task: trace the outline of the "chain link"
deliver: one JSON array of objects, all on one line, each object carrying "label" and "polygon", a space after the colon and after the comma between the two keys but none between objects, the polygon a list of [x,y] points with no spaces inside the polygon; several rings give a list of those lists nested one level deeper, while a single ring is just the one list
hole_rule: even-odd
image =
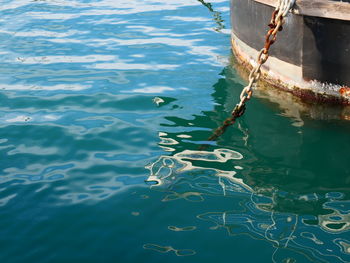
[{"label": "chain link", "polygon": [[233,110],[230,117],[225,120],[222,126],[217,129],[214,133],[208,140],[216,140],[225,131],[228,126],[234,124],[235,120],[244,114],[246,106],[246,102],[252,97],[253,93],[253,87],[259,80],[261,76],[261,68],[264,63],[268,60],[269,56],[269,51],[270,47],[274,44],[277,38],[277,33],[283,29],[284,18],[295,3],[295,0],[278,0],[278,4],[272,14],[271,20],[269,25],[268,25],[270,29],[268,31],[265,38],[265,44],[263,48],[259,51],[255,65],[250,72],[249,77],[249,81],[248,85],[244,87],[240,95],[240,101]]},{"label": "chain link", "polygon": [[[260,78],[261,74],[261,66],[268,60],[270,47],[274,44],[277,38],[277,33],[283,29],[282,26],[284,22],[284,18],[288,12],[294,4],[295,0],[279,0],[278,4],[275,10],[272,14],[271,20],[269,25],[270,29],[266,35],[264,48],[262,48],[258,54],[255,67],[250,71],[249,78],[249,83],[242,91],[240,95],[240,101],[238,104],[239,108],[243,106],[252,96],[253,92],[253,86],[257,83]],[[235,108],[234,111],[238,109]]]}]

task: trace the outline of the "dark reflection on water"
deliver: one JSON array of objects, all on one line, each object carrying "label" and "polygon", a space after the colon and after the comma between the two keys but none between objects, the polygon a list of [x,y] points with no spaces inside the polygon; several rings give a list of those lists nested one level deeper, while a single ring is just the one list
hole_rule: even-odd
[{"label": "dark reflection on water", "polygon": [[220,32],[220,30],[224,29],[225,27],[223,21],[224,23],[224,21],[221,16],[221,13],[217,11],[214,10],[211,3],[207,2],[203,0],[196,0],[198,1],[204,5],[213,15],[213,18],[215,22],[217,25],[218,26],[214,28],[214,30]]},{"label": "dark reflection on water", "polygon": [[[214,223],[212,229],[225,228],[229,235],[248,234],[254,238],[269,241],[274,248],[271,258],[273,262],[315,261],[320,262],[345,262],[350,260],[350,245],[348,237],[350,226],[350,195],[349,180],[350,176],[348,148],[349,142],[348,136],[349,124],[342,121],[313,119],[312,107],[302,110],[295,110],[298,105],[285,103],[281,105],[275,103],[275,98],[269,99],[261,89],[257,93],[258,98],[249,103],[247,113],[236,125],[232,127],[215,143],[207,142],[208,134],[226,118],[237,99],[242,82],[232,68],[228,67],[222,71],[221,77],[214,86],[213,98],[216,103],[213,111],[205,111],[188,119],[177,117],[164,117],[172,123],[163,124],[164,127],[182,127],[181,132],[160,133],[160,146],[172,153],[161,157],[154,163],[147,167],[151,173],[148,180],[158,182],[152,188],[168,192],[162,201],[171,201],[181,199],[191,202],[205,202],[207,197],[213,195],[223,198],[232,197],[239,203],[228,205],[223,212],[205,212],[196,216],[200,219]],[[207,129],[187,132],[189,127],[199,127]],[[209,144],[204,152],[198,146],[203,143]],[[284,114],[275,114],[282,111],[290,113],[287,119]],[[324,114],[337,110],[331,108]]]}]

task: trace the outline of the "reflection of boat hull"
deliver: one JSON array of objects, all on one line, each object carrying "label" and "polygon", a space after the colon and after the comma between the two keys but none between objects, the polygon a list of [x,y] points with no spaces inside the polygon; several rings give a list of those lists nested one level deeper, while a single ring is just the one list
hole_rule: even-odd
[{"label": "reflection of boat hull", "polygon": [[[294,10],[287,18],[283,31],[278,35],[276,43],[272,46],[269,59],[262,68],[264,80],[280,88],[287,90],[304,99],[322,102],[334,102],[338,104],[350,104],[350,98],[350,3],[325,0],[319,0],[313,1],[315,5],[320,4],[316,10],[307,4],[307,0],[298,0]],[[264,36],[277,0],[231,0],[232,44],[233,50],[237,58],[248,68],[253,65],[258,52],[264,45]]]}]

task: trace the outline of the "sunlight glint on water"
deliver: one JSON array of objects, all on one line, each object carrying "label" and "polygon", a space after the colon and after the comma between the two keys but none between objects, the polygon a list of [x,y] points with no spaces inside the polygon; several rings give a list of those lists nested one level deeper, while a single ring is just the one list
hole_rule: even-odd
[{"label": "sunlight glint on water", "polygon": [[112,0],[76,1],[54,0],[50,1],[8,0],[0,4],[0,152],[1,156],[0,167],[0,262],[58,262],[219,262],[350,262],[350,207],[349,124],[334,117],[324,120],[321,113],[310,112],[287,100],[257,92],[249,105],[245,116],[214,143],[206,140],[230,113],[245,82],[231,66],[230,33],[228,1],[218,0],[208,2],[200,0],[154,1],[116,1]]}]

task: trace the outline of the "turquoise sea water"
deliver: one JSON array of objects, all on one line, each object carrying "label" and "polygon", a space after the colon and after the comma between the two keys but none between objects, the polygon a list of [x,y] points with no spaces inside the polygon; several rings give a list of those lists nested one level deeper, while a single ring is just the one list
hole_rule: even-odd
[{"label": "turquoise sea water", "polygon": [[344,111],[322,111],[318,108],[306,109],[289,101],[286,94],[270,95],[261,91],[250,101],[245,115],[216,142],[206,141],[213,131],[229,115],[245,82],[231,65],[229,3],[225,0],[206,1],[186,0],[103,0],[97,1],[67,0],[1,1],[0,15],[0,263],[31,262],[250,262],[350,262],[350,256],[350,124]]}]

